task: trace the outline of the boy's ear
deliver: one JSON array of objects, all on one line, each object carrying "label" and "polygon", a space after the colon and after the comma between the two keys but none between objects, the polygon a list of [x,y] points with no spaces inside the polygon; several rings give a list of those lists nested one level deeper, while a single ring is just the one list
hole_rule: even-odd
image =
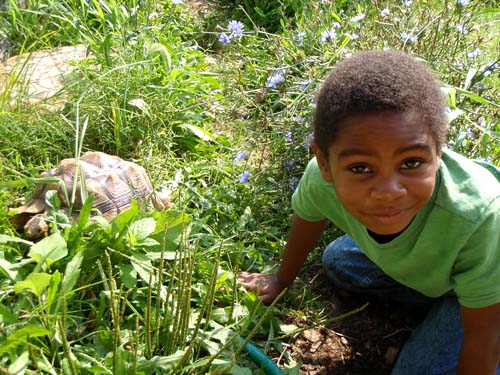
[{"label": "boy's ear", "polygon": [[333,181],[329,166],[326,156],[323,153],[319,148],[315,141],[314,140],[311,142],[311,146],[316,157],[320,171],[324,180],[328,182],[333,182]]}]

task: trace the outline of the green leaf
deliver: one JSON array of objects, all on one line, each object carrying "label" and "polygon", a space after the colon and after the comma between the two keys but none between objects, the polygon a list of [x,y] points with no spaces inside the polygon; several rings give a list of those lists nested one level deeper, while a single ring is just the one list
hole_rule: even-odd
[{"label": "green leaf", "polygon": [[7,325],[17,323],[17,318],[16,314],[12,313],[9,308],[2,304],[0,304],[0,323],[2,323],[2,325]]},{"label": "green leaf", "polygon": [[17,275],[16,265],[13,264],[4,259],[0,258],[0,271],[3,273],[12,280],[14,281],[16,279]]},{"label": "green leaf", "polygon": [[136,287],[137,283],[137,272],[132,265],[133,264],[121,264],[119,265],[121,276],[121,280],[125,286],[126,287],[130,289]]},{"label": "green leaf", "polygon": [[61,282],[61,276],[60,272],[56,271],[52,276],[49,281],[49,283],[47,293],[47,311],[51,312],[51,308],[53,304],[58,298],[58,294],[59,286]]},{"label": "green leaf", "polygon": [[0,345],[0,355],[6,354],[13,350],[15,350],[19,345],[28,343],[28,339],[35,337],[48,336],[50,332],[46,329],[39,326],[34,325],[30,325],[21,328],[14,332],[9,334],[5,342]]},{"label": "green leaf", "polygon": [[43,292],[49,285],[52,275],[45,273],[34,273],[29,274],[25,280],[17,282],[14,287],[15,293],[21,293],[25,289],[32,291],[39,298]]},{"label": "green leaf", "polygon": [[78,280],[80,275],[81,270],[81,266],[84,256],[82,251],[78,252],[75,255],[67,265],[64,274],[62,284],[62,290],[65,296],[66,295],[71,292]]},{"label": "green leaf", "polygon": [[186,236],[189,231],[191,221],[191,217],[189,215],[172,210],[156,212],[155,211],[154,216],[157,222],[154,234],[154,239],[161,243],[165,243],[165,251],[174,251],[179,245],[182,235]]},{"label": "green leaf", "polygon": [[185,350],[177,350],[176,352],[168,356],[155,356],[148,360],[142,358],[138,360],[137,369],[139,371],[143,371],[147,373],[152,373],[156,371],[161,369],[163,371],[167,370],[171,368],[182,358],[185,353]]},{"label": "green leaf", "polygon": [[8,368],[8,370],[9,374],[16,375],[23,375],[28,367],[29,361],[29,353],[30,352],[26,351],[19,355],[16,359]]},{"label": "green leaf", "polygon": [[22,239],[17,237],[0,234],[0,244],[5,244],[11,242],[22,243],[31,246],[34,244],[33,242]]},{"label": "green leaf", "polygon": [[144,240],[155,231],[156,225],[156,220],[152,218],[145,218],[135,222],[130,226],[130,230],[134,235],[138,241]]},{"label": "green leaf", "polygon": [[184,124],[177,125],[182,128],[190,131],[196,136],[206,142],[212,141],[213,138],[211,134],[207,131],[195,125],[189,124],[184,123]]},{"label": "green leaf", "polygon": [[143,254],[136,253],[132,255],[131,263],[133,268],[137,273],[148,285],[151,280],[151,285],[156,285],[156,278],[150,260],[147,256]]},{"label": "green leaf", "polygon": [[67,245],[64,239],[59,232],[56,232],[51,235],[43,239],[37,243],[32,246],[28,254],[28,255],[37,262],[39,266],[46,264],[49,266],[55,262],[65,257],[68,253]]}]

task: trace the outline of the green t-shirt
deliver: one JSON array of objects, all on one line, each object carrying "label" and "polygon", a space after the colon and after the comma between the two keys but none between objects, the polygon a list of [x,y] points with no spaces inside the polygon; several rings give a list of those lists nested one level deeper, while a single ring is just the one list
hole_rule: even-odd
[{"label": "green t-shirt", "polygon": [[292,198],[292,206],[296,214],[307,221],[318,221],[327,219],[353,238],[367,256],[387,274],[401,283],[430,297],[438,297],[453,289],[462,305],[469,307],[484,307],[500,302],[500,183],[491,171],[475,162],[449,150],[444,150],[433,194],[429,201],[417,214],[409,226],[399,235],[390,242],[381,244],[375,241],[361,223],[346,211],[338,199],[333,185],[323,180],[315,158],[311,160]]}]

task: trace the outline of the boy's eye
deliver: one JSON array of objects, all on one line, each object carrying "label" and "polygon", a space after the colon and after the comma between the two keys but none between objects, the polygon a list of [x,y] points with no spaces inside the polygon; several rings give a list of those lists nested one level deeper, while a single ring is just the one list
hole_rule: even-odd
[{"label": "boy's eye", "polygon": [[363,174],[371,172],[371,170],[368,166],[364,165],[356,165],[349,168],[350,171],[356,174]]},{"label": "boy's eye", "polygon": [[419,167],[423,162],[422,160],[412,159],[413,160],[408,160],[404,162],[401,166],[402,169],[414,169]]}]

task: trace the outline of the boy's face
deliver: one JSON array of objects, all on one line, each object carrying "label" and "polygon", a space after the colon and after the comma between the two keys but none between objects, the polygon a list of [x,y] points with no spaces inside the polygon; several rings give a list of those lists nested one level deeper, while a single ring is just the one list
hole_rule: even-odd
[{"label": "boy's face", "polygon": [[410,223],[416,214],[427,202],[432,195],[441,155],[436,148],[435,142],[419,113],[409,112],[405,113],[382,111],[348,117],[339,123],[336,139],[329,149],[328,161],[314,143],[313,147],[323,178],[333,183],[339,199],[347,211],[360,221],[371,231],[378,234],[395,234],[404,230]]}]

